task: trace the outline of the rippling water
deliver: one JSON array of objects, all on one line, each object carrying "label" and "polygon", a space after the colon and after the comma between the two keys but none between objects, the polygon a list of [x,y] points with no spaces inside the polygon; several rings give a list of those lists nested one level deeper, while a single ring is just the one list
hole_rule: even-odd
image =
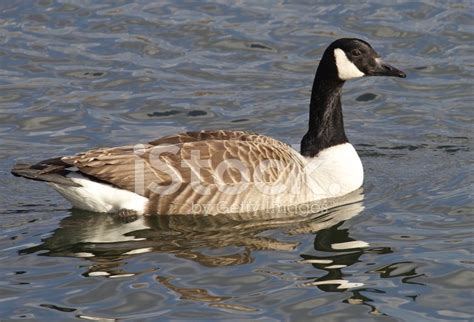
[{"label": "rippling water", "polygon": [[[0,318],[36,320],[103,319],[251,320],[418,321],[448,320],[465,321],[473,319],[472,192],[471,151],[474,53],[473,46],[472,1],[365,2],[259,1],[218,2],[145,1],[1,1],[0,7],[0,200],[2,205],[0,243]],[[174,132],[206,128],[243,129],[270,135],[290,143],[298,143],[306,128],[310,89],[318,59],[329,42],[343,36],[367,39],[387,60],[408,73],[408,79],[366,78],[345,85],[343,101],[347,133],[363,159],[366,177],[364,189],[349,196],[345,204],[317,214],[278,221],[265,219],[242,222],[234,218],[165,217],[141,219],[128,225],[115,221],[114,217],[71,210],[66,202],[43,184],[11,177],[9,170],[16,160],[32,161],[91,148],[147,141]]]}]

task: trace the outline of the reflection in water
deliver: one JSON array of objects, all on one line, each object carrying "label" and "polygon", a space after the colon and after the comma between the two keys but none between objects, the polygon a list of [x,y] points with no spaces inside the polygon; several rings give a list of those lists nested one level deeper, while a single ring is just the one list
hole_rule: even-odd
[{"label": "reflection in water", "polygon": [[349,233],[347,229],[338,230],[342,223],[318,232],[314,242],[316,252],[321,253],[321,255],[310,255],[302,254],[303,259],[302,263],[309,263],[321,270],[327,271],[327,275],[315,279],[309,282],[305,282],[303,286],[317,286],[322,290],[329,292],[338,291],[343,291],[349,288],[359,287],[363,285],[362,283],[352,283],[343,278],[343,274],[341,269],[350,266],[358,261],[359,257],[363,254],[363,248],[368,247],[367,243],[360,241],[356,241],[349,237]]},{"label": "reflection in water", "polygon": [[[102,276],[110,278],[128,277],[140,274],[157,273],[156,267],[133,271],[125,264],[133,257],[144,253],[171,254],[177,257],[193,261],[208,268],[248,264],[253,262],[254,258],[253,252],[259,250],[291,252],[295,250],[299,244],[293,237],[304,234],[315,234],[314,243],[314,252],[300,254],[301,260],[297,261],[297,265],[311,265],[314,269],[314,275],[297,277],[299,287],[311,288],[316,287],[323,292],[348,292],[353,293],[343,302],[354,305],[367,305],[373,315],[381,314],[371,302],[370,294],[383,292],[377,289],[368,287],[361,281],[352,281],[351,274],[344,270],[361,261],[360,257],[365,254],[387,254],[393,251],[387,247],[370,247],[368,243],[350,237],[350,231],[344,224],[346,220],[358,215],[363,209],[363,193],[359,191],[334,202],[334,208],[311,214],[292,215],[287,218],[271,216],[250,220],[248,216],[245,221],[241,216],[159,216],[141,217],[132,223],[125,223],[119,218],[112,215],[91,213],[79,210],[71,210],[71,216],[62,220],[58,229],[40,245],[22,250],[19,254],[28,254],[36,252],[44,256],[69,256],[83,258],[91,262],[83,276]],[[214,294],[211,290],[215,285],[201,285],[200,287],[178,286],[173,275],[163,273],[153,276],[158,283],[177,294],[182,299],[208,303],[208,305],[239,311],[253,311],[253,307],[230,303],[232,296]],[[403,281],[411,284],[410,279],[420,276],[412,264],[404,262],[373,269],[366,272],[379,274],[381,278],[390,278],[394,276],[406,276]],[[270,230],[282,230],[284,234],[264,234]]]},{"label": "reflection in water", "polygon": [[[316,254],[300,254],[303,259],[299,262],[305,264],[311,264],[314,268],[327,272],[323,276],[307,280],[301,285],[307,287],[316,286],[321,290],[327,292],[344,292],[348,290],[353,294],[343,302],[354,305],[364,305],[370,308],[370,313],[374,315],[385,315],[376,308],[372,303],[374,299],[370,298],[370,294],[375,294],[374,297],[386,292],[380,289],[368,287],[362,283],[354,282],[350,281],[351,274],[342,271],[342,269],[349,267],[358,262],[364,262],[359,258],[363,255],[374,254],[380,255],[394,253],[390,247],[370,247],[366,242],[355,240],[350,237],[349,229],[343,228],[344,222],[341,222],[331,227],[318,231],[315,237],[314,244],[314,249]],[[394,277],[401,277],[401,281],[406,284],[425,285],[412,280],[424,275],[417,272],[417,265],[410,262],[398,262],[373,269],[366,272],[367,274],[374,273],[379,274],[380,278],[386,279],[390,279]],[[417,296],[409,296],[414,302]]]},{"label": "reflection in water", "polygon": [[[70,216],[62,220],[58,229],[40,245],[20,251],[23,253],[31,253],[41,251],[44,256],[68,256],[86,258],[93,263],[85,274],[89,276],[103,276],[115,277],[138,273],[124,271],[122,267],[124,260],[137,254],[155,252],[170,254],[197,262],[205,267],[216,267],[246,264],[253,262],[252,252],[258,250],[292,251],[298,246],[298,242],[281,240],[271,237],[263,236],[263,232],[274,229],[283,229],[287,236],[320,232],[316,236],[316,244],[323,243],[329,237],[324,237],[329,228],[360,213],[363,209],[363,193],[359,191],[332,202],[333,208],[310,214],[292,214],[286,218],[272,214],[258,214],[257,220],[248,215],[196,216],[155,216],[141,217],[132,223],[125,223],[117,216],[93,213],[73,209]],[[224,255],[206,254],[203,249],[213,249],[229,248]],[[337,233],[333,236],[340,242],[347,242]]]},{"label": "reflection in water", "polygon": [[[73,210],[71,216],[62,220],[58,229],[40,245],[21,251],[21,253],[39,252],[46,256],[71,256],[84,258],[91,262],[83,276],[106,276],[110,278],[124,277],[147,273],[127,270],[124,265],[131,257],[144,253],[163,253],[193,261],[209,268],[253,263],[253,252],[259,250],[292,251],[300,244],[292,237],[304,234],[316,234],[314,244],[317,255],[302,254],[302,265],[311,264],[316,270],[323,270],[329,272],[325,276],[302,283],[304,287],[316,286],[326,292],[341,291],[363,285],[346,281],[341,269],[356,263],[367,243],[350,238],[348,229],[338,229],[344,221],[357,215],[363,210],[363,193],[359,191],[336,201],[331,209],[312,214],[295,215],[284,218],[270,214],[267,219],[262,213],[258,219],[242,220],[242,216],[217,216],[213,217],[191,216],[161,216],[141,217],[132,223],[124,223],[116,216]],[[180,285],[173,281],[175,277],[162,273],[154,277],[158,283],[177,294],[181,299],[207,303],[212,306],[237,311],[254,311],[253,307],[230,302],[231,296],[213,294],[214,285],[203,285],[199,287],[191,287]],[[282,234],[271,234],[273,237],[265,236],[264,232],[281,228],[285,233],[281,239],[273,236]],[[148,270],[156,274],[154,267]],[[212,250],[225,249],[221,252]]]},{"label": "reflection in water", "polygon": [[[346,269],[361,261],[360,257],[365,254],[387,254],[393,251],[388,247],[370,247],[368,243],[350,237],[350,231],[344,224],[346,220],[359,214],[363,209],[363,195],[360,191],[334,202],[334,208],[316,213],[293,215],[285,218],[271,214],[266,217],[262,214],[256,219],[240,216],[159,216],[141,217],[132,223],[125,223],[119,218],[112,215],[92,213],[73,209],[71,216],[62,220],[58,229],[40,245],[19,251],[23,254],[37,252],[45,256],[70,256],[84,258],[91,262],[83,276],[102,276],[110,278],[128,277],[139,274],[156,273],[156,267],[134,272],[125,267],[130,258],[145,253],[171,254],[177,257],[193,261],[208,268],[248,264],[254,261],[253,251],[261,250],[290,252],[295,250],[300,243],[294,241],[294,237],[303,234],[315,234],[314,243],[314,252],[300,254],[301,260],[294,264],[311,265],[314,269],[314,275],[298,277],[300,287],[310,288],[315,287],[324,292],[348,292],[353,293],[343,302],[354,305],[364,305],[369,307],[372,314],[377,315],[381,314],[373,304],[369,294],[379,294],[381,290],[368,287],[359,280],[354,281]],[[158,283],[177,294],[181,299],[207,303],[211,306],[240,311],[254,311],[253,307],[230,303],[232,296],[214,294],[211,290],[216,286],[204,284],[199,287],[182,286],[173,281],[175,276],[162,273],[153,277]],[[373,269],[366,272],[379,274],[381,278],[390,278],[396,276],[405,276],[403,283],[415,283],[409,280],[420,276],[415,270],[415,266],[407,262],[400,262]],[[280,229],[284,234],[265,234],[266,231]]]},{"label": "reflection in water", "polygon": [[304,286],[316,286],[321,290],[327,292],[343,292],[351,289],[352,296],[343,302],[350,304],[357,305],[363,304],[370,307],[370,312],[375,315],[380,314],[374,306],[369,303],[373,301],[368,297],[361,294],[363,293],[374,293],[382,292],[375,289],[363,288],[364,284],[349,281],[351,274],[343,273],[342,269],[349,267],[360,261],[359,258],[364,254],[370,253],[375,254],[384,254],[392,252],[390,248],[386,247],[377,248],[373,247],[369,248],[367,243],[355,240],[349,236],[349,229],[341,229],[343,222],[336,225],[318,232],[315,237],[314,246],[317,255],[301,254],[302,263],[308,263],[317,269],[325,271],[327,274],[320,277],[314,278],[302,284]]}]

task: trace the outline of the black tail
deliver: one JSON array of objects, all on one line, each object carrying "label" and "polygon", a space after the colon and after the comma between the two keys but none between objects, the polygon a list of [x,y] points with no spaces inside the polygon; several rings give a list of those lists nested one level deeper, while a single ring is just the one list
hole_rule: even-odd
[{"label": "black tail", "polygon": [[55,159],[51,159],[42,161],[34,165],[24,164],[19,163],[14,166],[11,172],[14,176],[22,177],[33,180],[40,181],[49,182],[69,186],[73,186],[80,187],[80,184],[76,183],[66,176],[70,171],[66,170],[67,164],[63,163],[59,158]]}]

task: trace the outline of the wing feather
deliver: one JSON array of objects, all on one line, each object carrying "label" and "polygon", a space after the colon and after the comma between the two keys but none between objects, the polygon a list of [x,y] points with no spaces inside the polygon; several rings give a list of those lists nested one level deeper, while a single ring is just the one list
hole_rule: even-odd
[{"label": "wing feather", "polygon": [[[60,160],[76,168],[81,172],[96,179],[150,198],[149,212],[172,213],[189,211],[189,202],[204,204],[227,199],[231,203],[237,202],[236,197],[222,194],[224,186],[238,188],[244,185],[251,188],[256,184],[256,178],[270,184],[287,180],[291,173],[296,173],[304,167],[304,159],[286,144],[266,136],[240,131],[216,131],[189,132],[165,137],[137,147],[129,146],[92,150],[72,156],[64,157]],[[207,193],[202,193],[195,186],[201,187]]]}]

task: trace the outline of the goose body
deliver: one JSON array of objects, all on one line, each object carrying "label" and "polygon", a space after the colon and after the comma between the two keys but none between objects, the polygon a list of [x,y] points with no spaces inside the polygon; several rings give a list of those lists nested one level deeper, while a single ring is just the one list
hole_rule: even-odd
[{"label": "goose body", "polygon": [[317,70],[312,90],[308,131],[302,139],[300,153],[288,145],[271,137],[243,131],[209,131],[189,132],[168,136],[143,144],[91,150],[82,153],[45,160],[34,165],[18,164],[11,170],[14,175],[47,182],[77,208],[98,212],[144,214],[200,214],[211,215],[229,213],[255,212],[263,210],[293,207],[315,201],[344,195],[359,188],[363,182],[363,167],[355,149],[348,141],[344,131],[341,104],[342,86],[346,80],[359,77],[379,75],[405,77],[404,73],[383,62],[369,44],[362,40],[345,38],[334,41],[326,50]]}]

